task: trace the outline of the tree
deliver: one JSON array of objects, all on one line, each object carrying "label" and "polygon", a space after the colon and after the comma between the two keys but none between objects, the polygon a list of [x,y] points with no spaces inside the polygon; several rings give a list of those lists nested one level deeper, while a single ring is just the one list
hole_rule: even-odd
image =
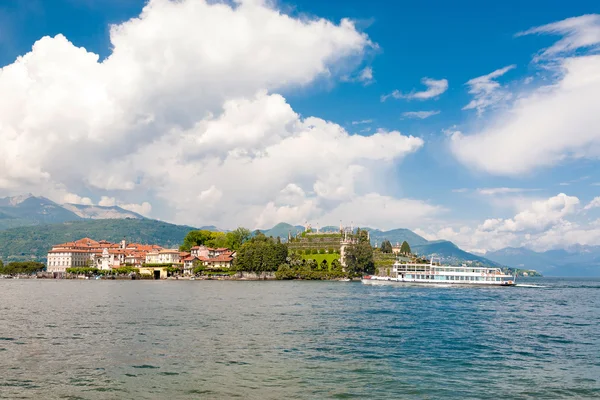
[{"label": "tree", "polygon": [[191,247],[203,245],[206,245],[208,241],[212,240],[215,236],[215,232],[210,231],[206,230],[195,230],[189,232],[184,239],[184,241],[180,248],[181,251],[190,251]]},{"label": "tree", "polygon": [[326,259],[323,259],[321,263],[320,264],[320,269],[324,271],[328,271],[329,267],[329,265]]},{"label": "tree", "polygon": [[237,250],[247,241],[252,237],[251,231],[247,229],[242,227],[238,227],[238,228],[231,232],[227,233],[227,247],[233,250]]},{"label": "tree", "polygon": [[404,241],[402,244],[400,249],[400,253],[407,255],[412,254],[411,249],[407,241]]},{"label": "tree", "polygon": [[381,244],[380,248],[382,253],[392,253],[393,251],[392,245],[391,244],[389,240],[384,240]]},{"label": "tree", "polygon": [[268,238],[263,233],[258,233],[253,237],[242,245],[239,250],[234,262],[234,269],[238,271],[253,272],[258,273],[276,271],[280,265],[284,264],[288,255],[287,244],[277,243],[276,239]]},{"label": "tree", "polygon": [[42,263],[30,261],[24,262],[12,262],[4,266],[0,264],[0,274],[6,275],[27,274],[31,274],[40,271],[42,271],[46,266]]},{"label": "tree", "polygon": [[222,232],[212,232],[212,238],[205,242],[205,245],[212,248],[222,248],[227,247],[227,237],[226,233]]},{"label": "tree", "polygon": [[365,274],[371,274],[374,270],[373,249],[367,239],[366,240],[359,235],[359,241],[348,246],[346,250],[345,257],[346,271],[351,276],[359,276]]}]

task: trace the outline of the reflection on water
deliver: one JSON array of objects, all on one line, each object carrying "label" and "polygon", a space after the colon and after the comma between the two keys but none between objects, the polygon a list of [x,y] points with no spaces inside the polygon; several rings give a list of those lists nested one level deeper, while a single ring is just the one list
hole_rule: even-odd
[{"label": "reflection on water", "polygon": [[0,398],[126,399],[228,399],[415,398],[600,398],[600,281],[533,279],[526,281],[544,288],[465,288],[375,287],[352,283],[328,282],[236,282],[214,281],[163,282],[141,281],[78,281],[12,280],[0,281]]}]

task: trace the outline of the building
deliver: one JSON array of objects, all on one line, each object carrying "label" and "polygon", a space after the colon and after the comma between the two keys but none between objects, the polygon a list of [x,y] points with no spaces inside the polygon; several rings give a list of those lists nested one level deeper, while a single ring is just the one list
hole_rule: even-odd
[{"label": "building", "polygon": [[[236,255],[236,252],[225,248],[213,249],[202,246],[197,246],[191,249],[192,251],[190,255],[182,259],[183,263],[184,275],[192,275],[194,267],[200,264],[204,266],[208,269],[231,268]],[[208,254],[208,256],[198,255],[199,254]]]},{"label": "building", "polygon": [[199,265],[204,265],[204,262],[210,260],[206,257],[197,257],[193,255],[189,255],[189,256],[182,259],[183,263],[184,273],[184,275],[193,275],[193,271],[196,266]]},{"label": "building", "polygon": [[76,267],[85,267],[90,265],[90,256],[88,252],[84,250],[74,249],[53,249],[48,253],[47,260],[47,272],[65,272],[67,268]]},{"label": "building", "polygon": [[195,246],[191,248],[191,255],[195,257],[204,257],[208,258],[209,256],[209,248],[206,246],[203,245],[199,246]]},{"label": "building", "polygon": [[215,257],[210,258],[206,261],[204,263],[205,266],[210,269],[225,268],[231,268],[233,265],[234,256],[230,253],[231,254],[222,254]]},{"label": "building", "polygon": [[146,254],[145,263],[148,264],[179,264],[181,261],[181,255],[178,249],[162,249],[161,250],[153,251]]},{"label": "building", "polygon": [[125,265],[129,265],[138,266],[144,263],[148,252],[162,250],[161,246],[153,245],[146,245],[134,243],[127,243],[124,239],[119,243],[113,243],[106,241],[98,241],[88,238],[84,238],[73,242],[68,242],[56,245],[48,252],[47,261],[47,272],[66,272],[66,268],[77,267],[94,267],[100,269],[107,270]]}]

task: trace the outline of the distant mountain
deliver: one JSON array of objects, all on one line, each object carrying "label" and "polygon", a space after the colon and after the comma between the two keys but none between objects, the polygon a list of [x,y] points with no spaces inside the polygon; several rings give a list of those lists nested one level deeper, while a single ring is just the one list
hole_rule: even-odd
[{"label": "distant mountain", "polygon": [[533,269],[545,275],[552,276],[600,276],[600,246],[574,246],[567,249],[552,250],[544,252],[537,252],[523,247],[519,248],[506,248],[496,251],[486,253],[485,257],[501,264],[516,268]]},{"label": "distant mountain", "polygon": [[106,240],[117,242],[125,238],[129,242],[137,242],[147,244],[156,244],[166,247],[178,248],[186,234],[196,228],[171,224],[159,221],[147,219],[110,219],[108,220],[89,220],[68,222],[57,224],[42,225],[31,227],[21,227],[0,231],[0,256],[3,260],[44,259],[53,245],[88,237],[97,240]]},{"label": "distant mountain", "polygon": [[269,229],[259,230],[267,236],[279,237],[283,239],[287,239],[289,233],[291,232],[292,236],[294,236],[298,233],[304,231],[304,227],[300,226],[294,226],[290,224],[286,223],[280,223]]},{"label": "distant mountain", "polygon": [[12,197],[0,198],[0,230],[20,227],[25,226],[35,226],[45,224],[51,224],[90,219],[122,219],[126,218],[139,219],[144,219],[143,215],[115,206],[108,207],[95,205],[65,204],[61,205],[43,197],[37,197],[30,194]]},{"label": "distant mountain", "polygon": [[208,225],[210,226],[203,226],[197,229],[201,230],[205,230],[213,232],[228,232],[226,231],[220,230],[220,229],[213,225]]},{"label": "distant mountain", "polygon": [[442,263],[447,264],[461,264],[467,262],[472,262],[480,264],[499,267],[503,265],[503,264],[495,262],[486,257],[473,254],[465,251],[461,249],[452,242],[440,240],[441,241],[433,241],[423,245],[411,246],[411,250],[415,253],[430,257],[439,258]]},{"label": "distant mountain", "polygon": [[408,229],[396,229],[388,231],[382,231],[377,229],[365,228],[360,228],[363,229],[369,230],[370,234],[371,242],[379,244],[385,240],[389,240],[393,245],[400,244],[404,241],[407,241],[411,247],[425,245],[429,243],[426,239]]},{"label": "distant mountain", "polygon": [[30,195],[4,198],[0,199],[0,230],[10,228],[22,226],[31,226],[43,224],[47,224],[60,223],[70,221],[75,221],[81,219],[79,216],[48,199],[43,197],[37,197]]},{"label": "distant mountain", "polygon": [[107,206],[71,204],[64,204],[62,207],[72,212],[81,218],[86,219],[122,219],[127,218],[138,219],[142,219],[146,218],[139,214],[122,208],[117,206]]}]

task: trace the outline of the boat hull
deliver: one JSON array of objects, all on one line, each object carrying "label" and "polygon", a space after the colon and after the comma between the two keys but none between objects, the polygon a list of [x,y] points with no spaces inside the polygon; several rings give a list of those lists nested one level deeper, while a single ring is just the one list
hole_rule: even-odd
[{"label": "boat hull", "polygon": [[419,286],[426,286],[449,287],[457,286],[468,287],[481,287],[498,286],[503,287],[514,286],[517,284],[513,281],[503,281],[499,282],[495,281],[450,281],[420,280],[412,279],[382,278],[362,278],[361,283],[369,285],[396,285]]}]

